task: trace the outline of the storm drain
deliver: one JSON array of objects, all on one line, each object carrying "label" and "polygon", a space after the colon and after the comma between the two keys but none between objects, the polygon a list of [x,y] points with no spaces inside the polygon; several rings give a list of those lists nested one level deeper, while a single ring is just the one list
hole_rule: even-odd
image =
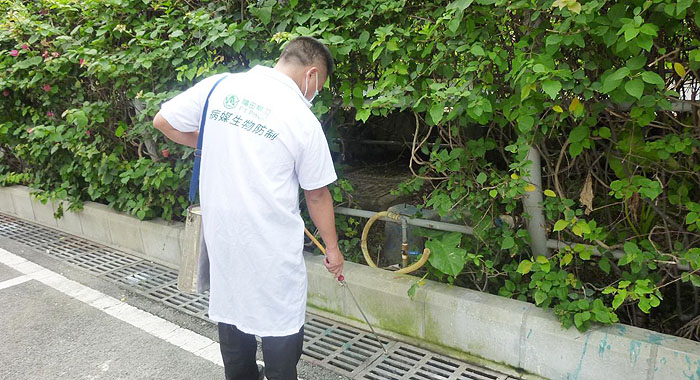
[{"label": "storm drain", "polygon": [[403,343],[397,342],[389,348],[389,354],[383,356],[361,372],[357,378],[371,380],[422,380],[426,379],[445,380],[506,380],[510,378],[506,375],[473,365],[435,354]]},{"label": "storm drain", "polygon": [[[515,378],[477,366],[433,353],[402,343],[382,338],[382,342],[389,352],[386,356],[380,345],[370,333],[353,328],[313,315],[306,315],[303,355],[304,359],[354,379],[371,380],[515,380]],[[207,317],[208,305],[208,293],[192,295],[180,292],[177,288],[177,272],[165,266],[142,259],[84,239],[0,213],[0,237],[8,238],[44,252],[59,260],[90,272],[110,282],[115,283],[146,297],[165,304],[187,314],[210,321]]]},{"label": "storm drain", "polygon": [[[305,359],[313,363],[323,366],[352,378],[356,377],[360,371],[368,366],[378,358],[383,352],[382,348],[372,335],[336,323],[332,321],[312,316],[307,316],[307,321],[304,327],[305,333],[303,355]],[[394,345],[394,342],[382,339],[382,343],[386,346]]]}]

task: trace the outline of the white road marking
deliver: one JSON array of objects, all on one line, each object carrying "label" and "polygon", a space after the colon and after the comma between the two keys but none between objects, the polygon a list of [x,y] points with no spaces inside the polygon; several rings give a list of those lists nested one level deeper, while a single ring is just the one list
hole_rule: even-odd
[{"label": "white road marking", "polygon": [[4,289],[23,283],[32,279],[30,276],[26,275],[22,275],[2,282],[0,282],[0,290]]},{"label": "white road marking", "polygon": [[[96,308],[141,330],[151,335],[166,341],[222,367],[223,364],[218,343],[206,337],[172,323],[164,319],[125,303],[117,299],[90,288],[5,250],[0,247],[0,263],[5,265],[23,274],[15,278],[0,283],[0,290],[31,280],[36,280],[69,296]],[[264,363],[258,360],[258,364]]]}]

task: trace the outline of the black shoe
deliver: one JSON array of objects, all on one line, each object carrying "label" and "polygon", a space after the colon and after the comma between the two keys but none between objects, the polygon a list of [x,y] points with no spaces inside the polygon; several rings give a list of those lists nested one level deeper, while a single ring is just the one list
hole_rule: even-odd
[{"label": "black shoe", "polygon": [[259,374],[258,379],[259,380],[264,380],[265,378],[264,369],[264,365],[259,364],[257,365]]}]

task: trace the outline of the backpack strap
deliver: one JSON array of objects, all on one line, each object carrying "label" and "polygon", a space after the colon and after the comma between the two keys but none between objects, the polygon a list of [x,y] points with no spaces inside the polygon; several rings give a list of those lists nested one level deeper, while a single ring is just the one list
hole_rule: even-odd
[{"label": "backpack strap", "polygon": [[193,204],[197,193],[199,185],[199,178],[201,162],[202,148],[205,124],[208,108],[209,99],[214,90],[222,80],[229,76],[225,75],[218,80],[212,87],[207,96],[203,109],[200,125],[197,147],[194,154],[195,158],[190,184],[189,193],[189,202]]}]

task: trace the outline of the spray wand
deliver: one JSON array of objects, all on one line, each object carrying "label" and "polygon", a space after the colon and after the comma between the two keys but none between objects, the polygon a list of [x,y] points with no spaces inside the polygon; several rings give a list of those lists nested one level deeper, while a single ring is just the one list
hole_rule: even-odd
[{"label": "spray wand", "polygon": [[[348,292],[353,300],[355,304],[358,309],[369,327],[375,338],[379,343],[385,353],[388,354],[388,352],[378,335],[377,335],[369,321],[349,287],[345,280],[342,274],[338,276],[338,280],[343,287],[348,290]],[[305,233],[311,240],[320,250],[326,256],[326,251],[324,247],[320,243],[305,227],[304,229]]]}]

